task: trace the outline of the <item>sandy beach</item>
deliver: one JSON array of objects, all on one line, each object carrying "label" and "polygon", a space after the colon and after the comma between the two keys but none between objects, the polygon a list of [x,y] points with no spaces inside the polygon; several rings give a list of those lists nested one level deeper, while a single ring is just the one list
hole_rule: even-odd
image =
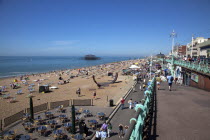
[{"label": "sandy beach", "polygon": [[[128,90],[134,82],[132,76],[122,76],[122,69],[126,69],[134,63],[138,63],[140,64],[144,62],[143,58],[142,60],[131,60],[100,65],[91,67],[81,68],[79,73],[79,69],[73,69],[62,71],[57,71],[49,73],[32,75],[28,76],[29,80],[27,80],[28,85],[23,84],[19,77],[8,78],[0,79],[0,86],[6,86],[6,92],[3,92],[3,94],[10,94],[10,97],[16,97],[16,103],[10,103],[9,100],[11,99],[6,99],[0,98],[0,119],[7,117],[17,112],[29,107],[29,99],[25,97],[29,94],[28,86],[31,84],[34,84],[33,88],[36,90],[32,93],[34,102],[34,106],[44,103],[49,102],[60,101],[72,99],[93,99],[93,91],[95,90],[97,95],[96,96],[96,101],[94,98],[93,102],[94,106],[107,106],[107,97],[114,100],[114,103],[117,103],[120,99]],[[92,75],[95,75],[97,82],[108,82],[114,79],[110,76],[108,76],[108,72],[114,73],[118,72],[119,74],[117,82],[106,87],[99,89],[92,79]],[[53,89],[48,93],[39,93],[39,89],[38,85],[43,85],[48,84],[56,87],[59,89]],[[13,82],[16,78],[20,87],[16,89],[12,89],[9,84]],[[58,84],[60,80],[59,79],[60,75],[64,80],[70,79],[70,82],[62,85]],[[81,95],[79,98],[76,91],[79,87],[81,90]],[[16,95],[16,94],[18,90],[22,90],[22,95]],[[73,76],[75,78],[69,78]]]}]

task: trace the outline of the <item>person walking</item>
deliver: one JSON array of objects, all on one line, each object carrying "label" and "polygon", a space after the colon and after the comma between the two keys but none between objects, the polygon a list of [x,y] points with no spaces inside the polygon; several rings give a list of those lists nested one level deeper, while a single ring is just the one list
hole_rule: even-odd
[{"label": "person walking", "polygon": [[121,101],[121,110],[123,110],[124,109],[124,105],[125,99],[123,98],[122,97],[120,103]]},{"label": "person walking", "polygon": [[131,98],[128,102],[129,105],[129,109],[132,109],[133,102]]},{"label": "person walking", "polygon": [[101,134],[101,140],[105,140],[107,136],[107,134],[106,130],[102,129]]},{"label": "person walking", "polygon": [[124,134],[125,136],[128,130],[129,126],[125,125],[124,127],[125,131],[124,129]]},{"label": "person walking", "polygon": [[157,78],[156,76],[157,85],[158,91],[160,89],[161,79],[159,74]]},{"label": "person walking", "polygon": [[109,138],[112,130],[112,125],[109,121],[107,129],[107,134]]},{"label": "person walking", "polygon": [[99,128],[97,128],[96,131],[95,140],[100,140],[101,138],[101,133]]},{"label": "person walking", "polygon": [[93,93],[93,97],[96,101],[96,91],[94,91]]},{"label": "person walking", "polygon": [[123,138],[123,133],[124,135],[123,130],[123,125],[121,123],[119,126],[119,131],[118,135],[119,133],[119,138]]},{"label": "person walking", "polygon": [[171,89],[174,78],[170,73],[167,77],[167,79],[169,87],[169,91],[171,91]]},{"label": "person walking", "polygon": [[79,87],[76,92],[76,93],[78,96],[79,97],[81,93],[81,89]]},{"label": "person walking", "polygon": [[102,126],[101,129],[107,131],[108,124],[105,122],[107,121],[105,121]]},{"label": "person walking", "polygon": [[135,92],[135,86],[133,84],[132,89],[132,91]]}]

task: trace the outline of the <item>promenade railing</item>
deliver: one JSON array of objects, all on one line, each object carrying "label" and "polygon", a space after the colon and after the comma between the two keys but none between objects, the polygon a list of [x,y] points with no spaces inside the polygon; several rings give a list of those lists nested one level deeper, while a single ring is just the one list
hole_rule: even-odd
[{"label": "promenade railing", "polygon": [[[173,61],[175,62],[172,62],[176,65],[185,67],[196,71],[208,74],[210,74],[210,65],[208,63],[204,63],[204,61],[196,62],[198,61],[194,62],[191,62],[182,60],[178,60],[174,59]],[[164,59],[165,62],[171,63],[172,61],[172,59]],[[163,59],[158,59],[161,61],[163,61]]]},{"label": "promenade railing", "polygon": [[142,99],[141,104],[137,104],[135,108],[136,112],[134,117],[130,119],[130,126],[126,134],[124,139],[135,140],[141,140],[143,139],[143,135],[145,131],[145,129],[149,129],[148,128],[146,124],[151,118],[149,117],[153,117],[151,115],[152,110],[153,112],[154,100],[154,95],[156,91],[156,78],[154,77],[151,81],[148,87],[148,91],[147,89],[144,93],[144,99]]}]

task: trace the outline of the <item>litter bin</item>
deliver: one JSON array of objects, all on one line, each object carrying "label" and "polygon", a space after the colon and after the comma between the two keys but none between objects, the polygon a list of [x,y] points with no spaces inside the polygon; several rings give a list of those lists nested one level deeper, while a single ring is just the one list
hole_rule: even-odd
[{"label": "litter bin", "polygon": [[109,106],[111,107],[115,105],[112,103],[114,103],[113,99],[110,99],[109,102]]}]

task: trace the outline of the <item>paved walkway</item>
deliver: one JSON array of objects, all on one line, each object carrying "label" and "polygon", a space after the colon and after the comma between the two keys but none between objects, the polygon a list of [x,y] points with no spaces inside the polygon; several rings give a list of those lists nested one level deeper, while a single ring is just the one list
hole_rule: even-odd
[{"label": "paved walkway", "polygon": [[143,91],[140,91],[139,87],[141,86],[138,84],[137,83],[135,90],[136,88],[135,92],[131,92],[127,98],[125,102],[125,109],[121,110],[121,108],[117,111],[113,118],[112,117],[111,123],[113,127],[113,129],[112,134],[110,138],[108,138],[106,139],[115,140],[120,139],[118,135],[118,128],[119,124],[122,124],[123,126],[128,125],[129,127],[130,123],[129,122],[132,117],[134,117],[135,111],[134,109],[129,109],[128,100],[131,99],[134,101],[140,102],[143,97]]},{"label": "paved walkway", "polygon": [[169,91],[166,83],[162,83],[161,90],[157,90],[157,109],[156,136],[151,139],[162,140],[210,140],[210,92],[191,87],[177,85],[173,84],[172,91]]}]

